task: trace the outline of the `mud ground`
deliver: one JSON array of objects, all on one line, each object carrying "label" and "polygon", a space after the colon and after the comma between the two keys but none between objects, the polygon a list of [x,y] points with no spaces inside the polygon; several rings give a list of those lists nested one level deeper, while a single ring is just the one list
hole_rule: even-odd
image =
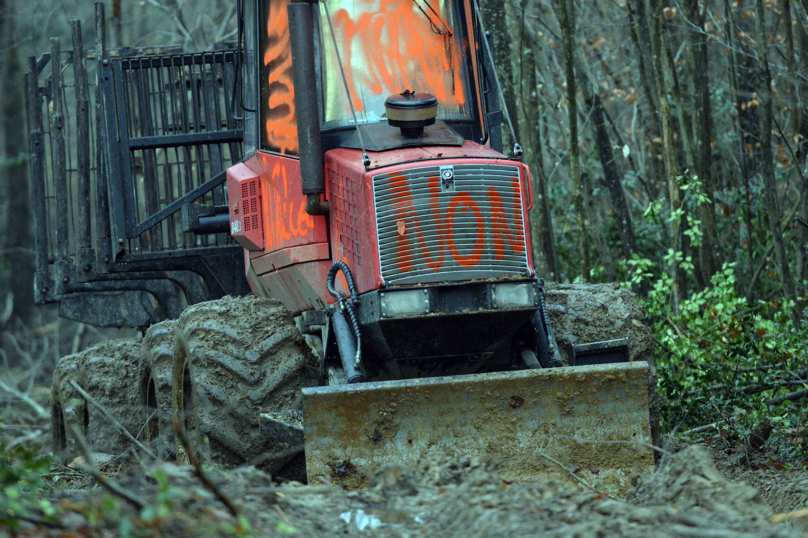
[{"label": "mud ground", "polygon": [[[497,474],[497,463],[467,457],[427,456],[415,468],[391,465],[380,470],[365,489],[349,492],[330,484],[280,483],[264,472],[251,467],[204,467],[211,484],[206,487],[190,466],[160,461],[140,461],[131,448],[95,458],[107,480],[118,486],[119,494],[111,494],[75,465],[53,465],[40,498],[55,507],[55,516],[47,521],[21,521],[18,530],[0,527],[0,537],[11,536],[376,536],[383,537],[436,536],[492,537],[545,536],[551,537],[664,536],[721,538],[808,536],[808,510],[795,520],[774,523],[785,518],[775,516],[808,508],[808,471],[768,467],[765,461],[740,461],[732,452],[719,447],[668,439],[657,472],[641,478],[623,500],[567,482],[518,483],[505,481]],[[643,315],[626,291],[604,286],[592,297],[573,286],[548,285],[548,305],[562,348],[595,337],[602,339],[630,332],[632,359],[649,357],[650,333],[641,322]],[[44,408],[39,411],[9,394],[0,394],[2,429],[0,437],[38,443],[48,452],[50,421],[47,416],[51,370],[45,369],[35,378],[24,370],[3,372],[10,379],[16,379],[20,387],[30,382],[27,393]],[[229,498],[238,513],[232,514],[216,492]]]},{"label": "mud ground", "polygon": [[[428,456],[415,469],[389,465],[376,474],[370,487],[352,493],[328,484],[274,483],[270,476],[254,468],[207,469],[210,478],[240,511],[236,518],[194,474],[191,467],[165,463],[135,463],[124,470],[109,470],[108,477],[147,505],[141,511],[93,484],[92,480],[75,476],[46,495],[52,502],[64,510],[56,529],[23,523],[19,536],[367,536],[390,537],[431,536],[505,537],[534,536],[587,538],[613,536],[636,537],[661,536],[692,537],[787,537],[808,536],[806,519],[782,523],[770,522],[775,512],[793,511],[805,507],[808,494],[808,474],[802,472],[770,474],[738,468],[723,459],[714,464],[714,449],[678,442],[670,444],[657,473],[643,477],[624,501],[562,482],[508,483],[497,476],[496,465],[465,457]],[[757,488],[737,478],[745,478],[756,484]]]}]

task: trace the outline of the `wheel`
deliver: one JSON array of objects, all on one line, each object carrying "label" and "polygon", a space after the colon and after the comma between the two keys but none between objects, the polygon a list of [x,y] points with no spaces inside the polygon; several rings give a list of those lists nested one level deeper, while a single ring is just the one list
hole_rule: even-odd
[{"label": "wheel", "polygon": [[[128,338],[110,341],[86,350],[81,353],[82,388],[135,437],[141,440],[144,424],[140,394],[143,376],[141,372],[143,350],[142,341]],[[93,405],[87,404],[87,441],[94,451],[115,455],[119,455],[127,451],[132,445],[122,432],[114,425]]]},{"label": "wheel", "polygon": [[172,373],[174,357],[176,320],[169,320],[154,325],[148,329],[144,338],[144,346],[140,400],[143,411],[142,419],[145,426],[143,432],[144,442],[164,459],[175,459],[175,438],[172,423],[175,414],[172,405]]},{"label": "wheel", "polygon": [[50,400],[51,414],[51,434],[53,455],[56,460],[65,463],[79,454],[77,442],[72,432],[72,427],[76,427],[81,434],[86,435],[88,422],[86,402],[73,387],[69,381],[74,381],[81,386],[80,367],[81,357],[78,353],[64,357],[59,360],[54,371]]},{"label": "wheel", "polygon": [[[303,409],[300,388],[317,385],[318,360],[303,341],[287,309],[276,300],[252,298],[227,298],[190,306],[181,316],[177,327],[172,380],[172,401],[176,415],[183,425],[193,449],[202,461],[231,465],[249,464],[258,466],[273,474],[303,479],[305,475],[305,462],[301,450],[291,455],[259,431],[259,413]],[[177,446],[178,460],[185,456],[183,447]]]}]

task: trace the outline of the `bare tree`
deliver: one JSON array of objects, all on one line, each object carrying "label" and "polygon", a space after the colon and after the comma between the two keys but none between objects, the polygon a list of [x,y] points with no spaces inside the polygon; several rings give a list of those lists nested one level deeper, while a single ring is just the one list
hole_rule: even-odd
[{"label": "bare tree", "polygon": [[14,315],[27,320],[33,305],[33,240],[28,188],[27,162],[23,157],[26,151],[22,99],[22,71],[18,51],[18,33],[11,0],[0,0],[0,51],[6,52],[0,64],[0,310],[9,312],[1,317],[8,318]]},{"label": "bare tree", "polygon": [[768,51],[768,40],[766,26],[766,11],[763,0],[756,0],[756,24],[759,60],[760,97],[762,113],[760,118],[761,142],[760,154],[762,163],[766,209],[773,240],[775,253],[779,268],[783,286],[787,296],[791,298],[795,297],[794,283],[790,273],[782,230],[782,219],[777,198],[777,191],[774,161],[772,153],[772,93],[771,89],[772,79],[769,68]]},{"label": "bare tree", "polygon": [[569,155],[571,172],[573,201],[576,215],[576,224],[580,257],[580,273],[585,281],[589,281],[591,265],[586,227],[586,219],[580,161],[577,119],[577,97],[574,64],[574,46],[573,42],[574,28],[574,11],[568,8],[566,0],[558,0],[557,11],[562,34],[567,91],[567,102],[569,125]]}]

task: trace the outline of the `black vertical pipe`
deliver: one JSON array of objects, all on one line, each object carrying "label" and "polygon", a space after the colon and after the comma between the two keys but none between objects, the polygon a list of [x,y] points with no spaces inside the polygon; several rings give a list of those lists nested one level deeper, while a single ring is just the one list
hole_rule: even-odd
[{"label": "black vertical pipe", "polygon": [[294,90],[294,97],[302,183],[302,191],[309,199],[306,209],[310,214],[322,214],[325,209],[318,196],[325,192],[324,165],[320,127],[320,119],[317,86],[314,82],[317,72],[315,62],[314,35],[310,3],[302,1],[291,3],[287,6],[291,44]]},{"label": "black vertical pipe", "polygon": [[78,188],[77,196],[78,216],[78,222],[77,245],[79,252],[92,247],[90,180],[90,105],[86,63],[84,52],[80,20],[71,20],[73,55],[73,65],[75,84],[76,101],[77,151],[77,166]]},{"label": "black vertical pipe", "polygon": [[61,65],[61,47],[59,38],[51,38],[51,65],[52,69],[51,104],[51,127],[52,159],[54,194],[56,202],[56,255],[59,260],[64,260],[68,258],[69,248],[69,204],[67,182],[66,155],[63,111],[62,109],[63,85]]},{"label": "black vertical pipe", "polygon": [[26,101],[28,113],[29,141],[29,151],[31,182],[31,201],[33,209],[35,224],[36,272],[46,274],[48,270],[48,224],[46,204],[45,177],[45,151],[42,108],[38,84],[38,74],[36,57],[32,56],[28,59],[30,72],[25,75]]}]

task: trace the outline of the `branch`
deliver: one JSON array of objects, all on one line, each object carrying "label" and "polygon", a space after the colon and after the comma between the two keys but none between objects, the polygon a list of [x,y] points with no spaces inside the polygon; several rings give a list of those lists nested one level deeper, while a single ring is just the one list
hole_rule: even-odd
[{"label": "branch", "polygon": [[193,451],[184,429],[177,418],[175,417],[172,423],[173,428],[188,457],[189,461],[195,469],[195,473],[205,487],[220,500],[234,517],[238,517],[239,512],[232,500],[217,486],[203,470],[199,461],[196,457]]},{"label": "branch", "polygon": [[682,435],[689,435],[697,433],[701,433],[709,431],[712,429],[717,428],[718,424],[719,423],[715,422],[710,424],[698,427],[682,432]]},{"label": "branch", "polygon": [[[754,292],[754,288],[757,280],[760,274],[768,262],[768,258],[774,248],[774,242],[767,249],[762,258],[762,260],[759,266],[755,272],[750,282],[746,296],[747,303],[751,302],[752,296]],[[782,226],[783,230],[781,233],[785,233],[788,229],[792,221],[796,216],[802,201],[803,193],[801,192],[799,197],[791,212],[790,216],[786,219]]]},{"label": "branch", "polygon": [[777,523],[785,521],[790,521],[801,518],[808,517],[808,508],[804,508],[802,509],[787,513],[783,513],[777,514],[771,517],[770,520],[773,523]]},{"label": "branch", "polygon": [[765,404],[771,406],[780,404],[787,400],[794,402],[793,401],[808,397],[808,389],[803,389],[803,390],[792,392],[785,395],[773,398],[768,399],[764,401]]},{"label": "branch", "polygon": [[69,383],[83,397],[91,404],[99,410],[105,418],[124,434],[132,443],[143,451],[147,455],[153,459],[158,460],[158,456],[141,443],[118,421],[98,402],[94,399],[75,382],[75,380],[70,380]]},{"label": "branch", "polygon": [[22,401],[32,408],[40,419],[49,419],[50,415],[47,411],[29,396],[7,385],[2,381],[0,381],[0,389],[13,396],[14,396]]},{"label": "branch", "polygon": [[99,485],[106,489],[111,493],[123,499],[131,504],[138,510],[143,510],[147,504],[132,493],[116,483],[110,481],[98,470],[93,461],[91,453],[85,437],[81,433],[75,424],[71,424],[70,427],[72,433],[77,440],[86,464],[78,465],[82,470],[94,478]]}]

